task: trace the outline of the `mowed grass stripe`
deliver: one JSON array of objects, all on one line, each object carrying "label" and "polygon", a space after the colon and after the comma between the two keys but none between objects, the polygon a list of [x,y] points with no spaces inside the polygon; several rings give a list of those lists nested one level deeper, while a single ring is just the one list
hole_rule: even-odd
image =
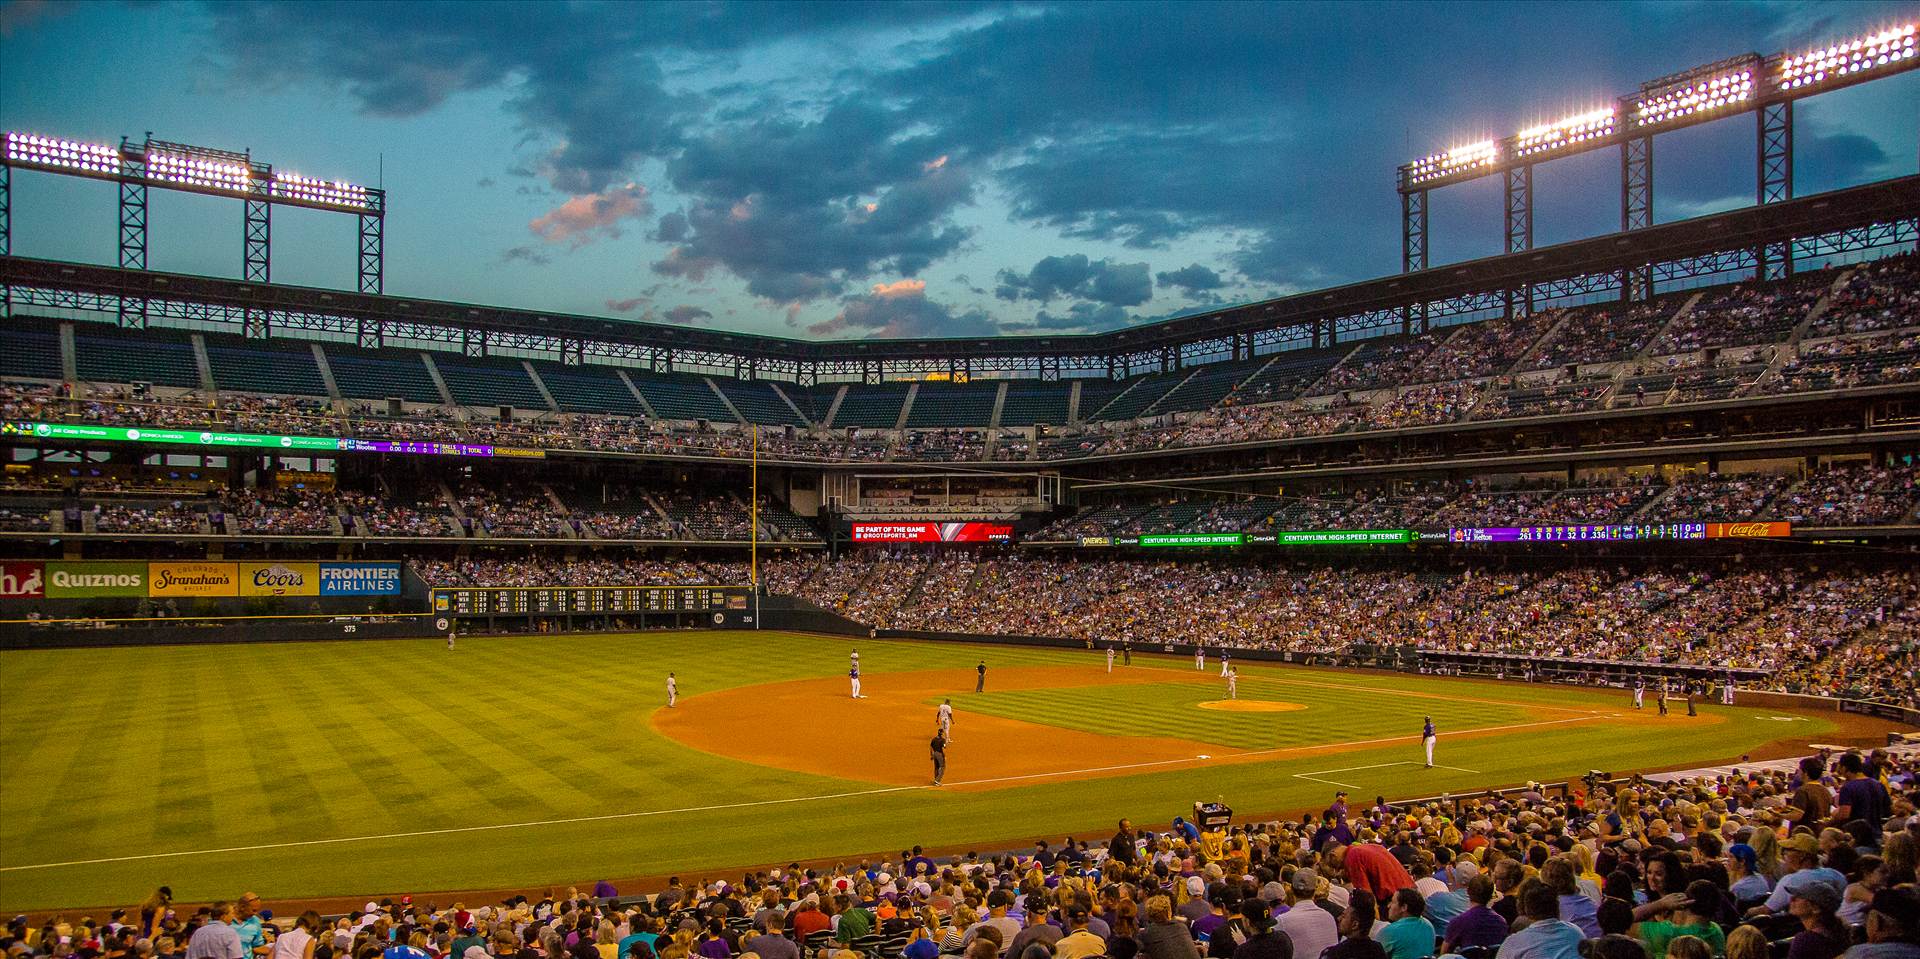
[{"label": "mowed grass stripe", "polygon": [[[1197,798],[1223,796],[1244,813],[1324,805],[1333,787],[1295,778],[1294,772],[1416,759],[1417,714],[1431,712],[1442,725],[1440,762],[1480,770],[1478,774],[1390,767],[1342,779],[1394,796],[1580,774],[1588,768],[1643,768],[1735,756],[1756,743],[1790,733],[1816,735],[1827,723],[1761,723],[1753,711],[1711,708],[1725,723],[1674,724],[1675,736],[1582,722],[1451,741],[1446,733],[1490,724],[1505,707],[1477,706],[1471,698],[1618,707],[1617,698],[1556,689],[1365,674],[1366,688],[1350,689],[1347,674],[1242,664],[1242,696],[1270,677],[1280,686],[1270,697],[1309,705],[1307,711],[1266,715],[1311,742],[1401,741],[1282,761],[1173,767],[1084,782],[1037,781],[984,792],[913,791],[774,806],[96,866],[18,871],[32,863],[240,844],[245,838],[267,842],[524,821],[544,804],[555,818],[838,794],[870,787],[713,757],[653,733],[645,718],[663,702],[665,671],[677,670],[687,693],[845,673],[848,649],[860,648],[864,670],[881,683],[890,671],[970,668],[984,657],[991,671],[1027,663],[1105,668],[1099,652],[831,639],[763,633],[690,632],[623,637],[559,636],[464,641],[452,654],[434,641],[0,653],[0,688],[15,689],[15,677],[140,672],[164,691],[125,728],[112,704],[150,685],[83,684],[66,698],[60,723],[0,724],[0,765],[10,771],[2,806],[10,813],[25,806],[13,785],[28,781],[36,803],[63,777],[71,749],[109,768],[115,742],[146,743],[152,775],[189,768],[178,798],[105,780],[96,785],[98,833],[67,832],[60,817],[0,816],[0,905],[13,909],[134,901],[165,881],[184,899],[230,898],[239,887],[256,887],[270,897],[541,884],[838,855],[922,843],[948,845],[1110,832],[1113,818],[1173,815]],[[302,761],[332,807],[300,830],[200,817],[195,844],[152,823],[123,833],[116,822],[207,801],[201,758],[171,764],[160,756],[165,727],[230,724],[193,693],[210,685],[207,672],[258,686],[232,696],[246,722],[252,709],[284,710],[268,743],[276,761]],[[1066,724],[1129,735],[1191,725],[1177,704],[1052,703],[1073,690],[1022,693]],[[424,723],[513,786],[487,803],[427,752],[457,755],[443,743],[410,735],[411,722]],[[552,788],[553,773],[566,774],[545,749],[618,780],[603,793]],[[1133,670],[1161,669],[1171,681],[1202,677],[1179,660],[1138,656]],[[1097,756],[1058,756],[1060,769],[1126,763],[1128,750],[1119,745]],[[792,749],[861,753],[862,729],[827,742],[792,742]],[[1212,668],[1202,683],[1174,682],[1187,702],[1225,696]],[[374,692],[340,680],[346,674],[379,678],[386,688]],[[1205,712],[1199,723],[1257,718],[1261,715]],[[978,776],[957,756],[950,782]],[[421,714],[404,722],[384,698]],[[294,675],[302,682],[268,686],[276,675]],[[763,735],[784,735],[772,713]],[[205,751],[218,737],[185,742]],[[539,797],[508,800],[514,787]]]},{"label": "mowed grass stripe", "polygon": [[1400,696],[1384,699],[1363,713],[1349,709],[1352,693],[1246,677],[1240,680],[1240,699],[1289,702],[1307,707],[1294,712],[1262,713],[1202,709],[1199,704],[1225,699],[1225,684],[1214,676],[1183,677],[1175,670],[1164,683],[1135,683],[1074,687],[1037,694],[1026,692],[964,694],[955,698],[957,709],[1063,728],[1085,729],[1109,735],[1188,739],[1243,750],[1269,749],[1375,737],[1382,728],[1403,730],[1402,735],[1417,735],[1423,716],[1432,715],[1443,730],[1456,731],[1523,722],[1528,712],[1518,707]]}]

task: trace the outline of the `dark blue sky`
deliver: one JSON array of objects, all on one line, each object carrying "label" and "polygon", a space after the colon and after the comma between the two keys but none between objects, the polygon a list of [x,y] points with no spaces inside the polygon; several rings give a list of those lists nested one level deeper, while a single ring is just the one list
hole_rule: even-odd
[{"label": "dark blue sky", "polygon": [[[805,336],[946,335],[1096,329],[1392,273],[1399,267],[1397,166],[1415,157],[1600,106],[1653,78],[1737,53],[1797,50],[1916,18],[1914,3],[1409,4],[479,4],[65,4],[15,0],[0,6],[0,127],[105,142],[143,136],[244,150],[280,169],[388,188],[387,289],[391,293]],[[1920,77],[1912,74],[1805,101],[1797,111],[1800,193],[1916,172]],[[1666,221],[1752,202],[1754,129],[1750,116],[1660,137],[1656,214]],[[112,263],[115,195],[107,185],[25,173],[14,178],[15,253]],[[241,248],[238,203],[155,193],[151,267],[236,276]],[[1606,151],[1538,167],[1536,237],[1543,244],[1617,229],[1617,154]],[[275,280],[341,288],[353,284],[353,224],[349,217],[285,210],[275,215]],[[1433,195],[1434,262],[1489,255],[1500,248],[1499,182],[1489,179]]]}]

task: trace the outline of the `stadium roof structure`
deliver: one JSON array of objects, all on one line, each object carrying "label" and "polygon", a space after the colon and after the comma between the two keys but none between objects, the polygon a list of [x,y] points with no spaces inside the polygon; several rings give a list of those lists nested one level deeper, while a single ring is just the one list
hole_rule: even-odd
[{"label": "stadium roof structure", "polygon": [[1802,260],[1914,242],[1920,221],[1920,176],[1908,176],[1764,205],[1422,270],[1118,330],[1075,335],[812,341],[639,322],[9,256],[0,257],[0,294],[9,313],[23,306],[112,314],[124,326],[145,326],[151,316],[168,325],[225,326],[249,336],[342,339],[370,348],[395,340],[439,344],[468,356],[549,357],[566,363],[613,362],[664,370],[695,370],[803,383],[858,379],[867,382],[926,375],[1124,376],[1398,333],[1420,332],[1441,319],[1456,322],[1526,311],[1553,301],[1646,295],[1627,276],[1641,270],[1668,284],[1696,278],[1741,279],[1765,273],[1769,248]]}]

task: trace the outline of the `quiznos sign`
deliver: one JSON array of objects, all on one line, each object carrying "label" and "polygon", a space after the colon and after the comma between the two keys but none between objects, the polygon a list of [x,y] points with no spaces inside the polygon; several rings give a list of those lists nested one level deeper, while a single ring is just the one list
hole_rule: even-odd
[{"label": "quiznos sign", "polygon": [[124,597],[141,598],[297,596],[396,596],[402,593],[402,566],[398,563],[346,562],[67,561],[0,561],[0,602]]}]

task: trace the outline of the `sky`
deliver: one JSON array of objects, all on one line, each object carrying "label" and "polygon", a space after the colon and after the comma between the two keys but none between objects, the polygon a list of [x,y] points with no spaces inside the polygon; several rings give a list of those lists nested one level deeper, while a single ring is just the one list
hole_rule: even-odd
[{"label": "sky", "polygon": [[[280,170],[386,189],[386,293],[806,338],[989,335],[1103,330],[1391,274],[1401,265],[1396,167],[1418,157],[1594,109],[1660,76],[1743,52],[1798,51],[1920,17],[1916,3],[793,3],[76,3],[0,0],[0,128],[100,142],[154,138],[250,153]],[[1796,193],[1803,194],[1914,173],[1920,147],[1920,71],[1803,101],[1796,108]],[[1657,138],[1655,215],[1663,223],[1753,203],[1754,121],[1748,115]],[[12,184],[14,254],[113,264],[117,197],[109,184],[17,171]],[[241,207],[233,201],[153,191],[149,268],[228,277],[241,273]],[[1604,149],[1535,168],[1536,244],[1544,245],[1618,230],[1618,152]],[[279,208],[273,218],[275,282],[352,289],[356,278],[353,217]],[[1503,241],[1498,177],[1433,192],[1430,249],[1435,264],[1497,254]]]}]

